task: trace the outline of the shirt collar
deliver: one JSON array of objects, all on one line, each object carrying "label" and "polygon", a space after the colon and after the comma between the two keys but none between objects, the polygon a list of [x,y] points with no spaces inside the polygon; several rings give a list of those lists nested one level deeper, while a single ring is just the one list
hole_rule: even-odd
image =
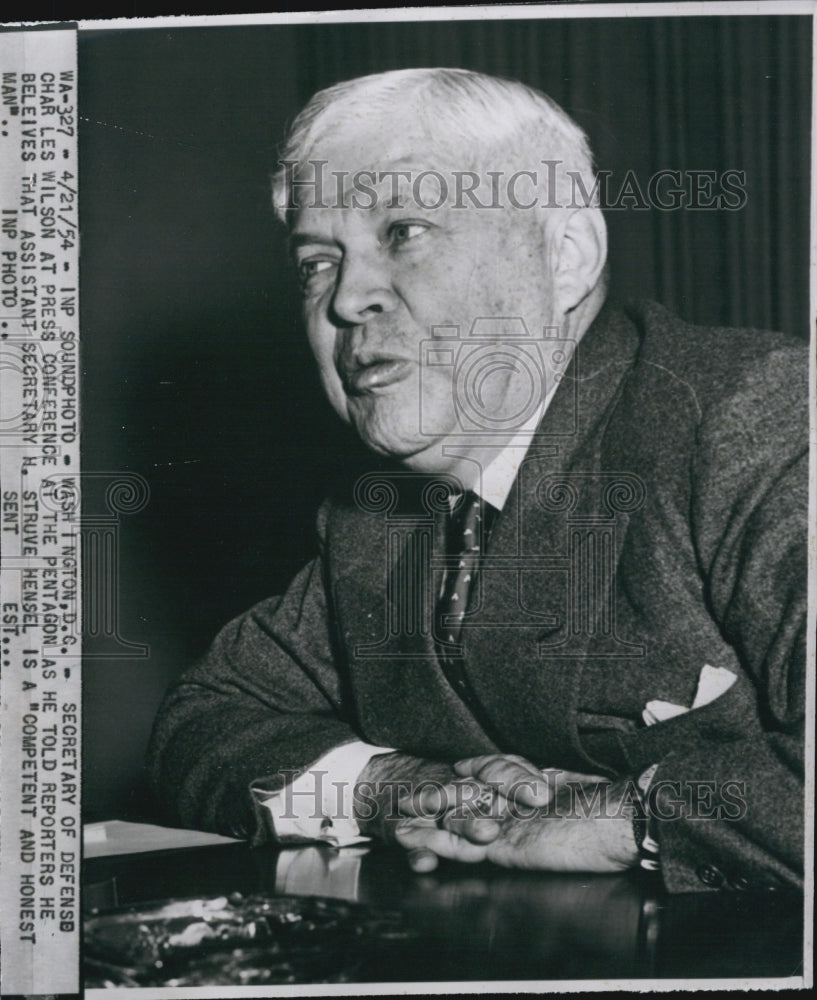
[{"label": "shirt collar", "polygon": [[[503,449],[481,471],[469,488],[483,500],[489,503],[498,511],[503,508],[533,439],[534,435],[550,404],[558,384],[554,380],[542,402]],[[455,496],[451,499],[452,505],[457,501]]]},{"label": "shirt collar", "polygon": [[472,487],[475,493],[499,511],[503,508],[531,443],[533,435],[547,408],[553,393],[549,393],[543,402],[509,442],[483,470]]}]

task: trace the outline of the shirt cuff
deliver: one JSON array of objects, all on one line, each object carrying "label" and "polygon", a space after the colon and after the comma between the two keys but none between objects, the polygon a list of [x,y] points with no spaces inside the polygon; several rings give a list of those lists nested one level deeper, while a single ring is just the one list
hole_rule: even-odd
[{"label": "shirt cuff", "polygon": [[649,811],[647,796],[650,784],[658,768],[659,764],[655,763],[645,770],[638,778],[637,785],[642,805],[645,812],[645,818],[641,830],[636,827],[635,832],[640,854],[640,865],[642,869],[653,871],[660,869],[659,844],[651,834],[655,831]]},{"label": "shirt cuff", "polygon": [[359,777],[373,756],[394,752],[389,748],[377,747],[361,741],[354,741],[335,748],[323,756],[294,781],[275,794],[259,803],[269,811],[276,839],[282,843],[321,841],[337,848],[369,841],[368,837],[362,836],[354,814],[354,790]]}]

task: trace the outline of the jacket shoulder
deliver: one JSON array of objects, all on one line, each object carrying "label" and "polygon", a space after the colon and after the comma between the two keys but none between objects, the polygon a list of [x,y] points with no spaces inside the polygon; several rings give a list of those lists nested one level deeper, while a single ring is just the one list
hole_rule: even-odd
[{"label": "jacket shoulder", "polygon": [[688,323],[656,303],[645,302],[629,307],[628,314],[639,330],[640,346],[633,371],[634,378],[647,387],[665,390],[673,381],[679,394],[685,389],[702,419],[713,406],[719,409],[730,396],[742,396],[753,389],[760,396],[773,393],[806,402],[808,383],[808,349],[803,341],[784,333],[759,329],[703,326]]}]

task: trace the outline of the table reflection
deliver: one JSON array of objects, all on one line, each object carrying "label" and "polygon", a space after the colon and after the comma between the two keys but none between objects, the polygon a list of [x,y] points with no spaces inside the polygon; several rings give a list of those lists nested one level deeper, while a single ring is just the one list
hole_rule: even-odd
[{"label": "table reflection", "polygon": [[562,875],[505,870],[486,864],[467,866],[445,861],[431,875],[412,874],[402,852],[383,848],[355,847],[337,851],[322,845],[280,850],[235,845],[86,861],[84,905],[106,908],[151,900],[222,894],[324,896],[398,912],[412,933],[412,946],[370,956],[364,981],[570,980],[799,975],[802,967],[802,898],[782,893],[708,893],[667,896],[654,877],[637,871],[615,876]]},{"label": "table reflection", "polygon": [[471,868],[445,862],[433,874],[418,876],[409,871],[404,858],[396,852],[356,847],[338,851],[319,846],[258,855],[260,882],[266,892],[327,896],[388,908],[399,907],[407,921],[420,935],[435,978],[462,978],[465,969],[471,978],[545,977],[557,969],[566,977],[632,977],[647,972],[651,953],[642,937],[642,886],[637,873],[620,876],[570,876],[507,871],[485,864]]},{"label": "table reflection", "polygon": [[314,895],[345,899],[356,902],[361,900],[359,882],[363,858],[368,850],[364,848],[347,848],[335,850],[317,846],[298,849],[285,849],[271,859],[274,863],[274,883],[272,887],[275,894]]}]

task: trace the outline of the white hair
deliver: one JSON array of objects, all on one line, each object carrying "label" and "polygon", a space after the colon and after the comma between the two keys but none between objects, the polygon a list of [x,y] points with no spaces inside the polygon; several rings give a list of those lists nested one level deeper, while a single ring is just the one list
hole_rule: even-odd
[{"label": "white hair", "polygon": [[[585,133],[550,97],[522,83],[458,68],[419,68],[374,74],[342,82],[316,93],[294,121],[288,135],[273,180],[273,202],[277,215],[285,222],[291,203],[292,164],[301,164],[320,156],[320,144],[350,127],[359,130],[361,121],[377,121],[379,115],[392,117],[398,108],[419,109],[430,139],[437,149],[455,149],[460,156],[479,166],[509,164],[535,171],[541,183],[555,175],[558,190],[544,192],[543,199],[556,197],[559,204],[568,204],[576,189],[567,171],[580,174],[585,192],[593,189],[594,174],[592,153]],[[551,174],[542,164],[542,160],[558,161],[560,168]],[[564,184],[567,202],[558,197]]]}]

